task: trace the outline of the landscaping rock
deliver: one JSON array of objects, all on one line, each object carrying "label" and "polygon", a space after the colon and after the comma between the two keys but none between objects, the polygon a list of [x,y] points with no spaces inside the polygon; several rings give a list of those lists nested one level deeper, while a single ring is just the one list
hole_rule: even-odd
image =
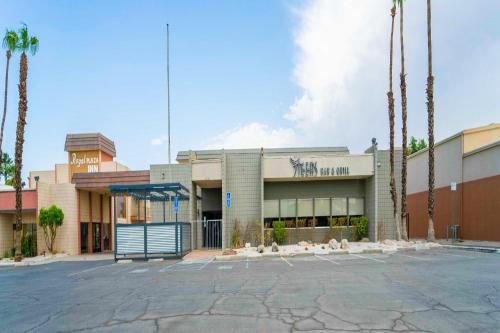
[{"label": "landscaping rock", "polygon": [[365,237],[361,239],[361,242],[369,242],[369,239]]},{"label": "landscaping rock", "polygon": [[247,249],[251,247],[251,243],[245,243],[245,248],[247,248]]},{"label": "landscaping rock", "polygon": [[309,246],[309,243],[306,241],[301,241],[297,244],[300,246],[304,246],[303,247]]},{"label": "landscaping rock", "polygon": [[396,244],[396,242],[394,240],[386,239],[385,240],[381,242],[385,245],[391,246],[395,246]]},{"label": "landscaping rock", "polygon": [[272,252],[279,252],[279,250],[278,246],[276,242],[273,242],[272,245]]},{"label": "landscaping rock", "polygon": [[223,256],[228,255],[235,255],[238,253],[235,250],[231,249],[225,249],[222,254]]},{"label": "landscaping rock", "polygon": [[342,239],[341,242],[341,246],[340,248],[344,250],[347,250],[349,246],[348,247],[348,243],[347,239]]},{"label": "landscaping rock", "polygon": [[331,239],[328,244],[329,244],[329,247],[333,250],[335,250],[339,248],[339,244],[336,239]]},{"label": "landscaping rock", "polygon": [[257,252],[259,253],[263,253],[265,248],[264,245],[260,244],[257,248]]}]

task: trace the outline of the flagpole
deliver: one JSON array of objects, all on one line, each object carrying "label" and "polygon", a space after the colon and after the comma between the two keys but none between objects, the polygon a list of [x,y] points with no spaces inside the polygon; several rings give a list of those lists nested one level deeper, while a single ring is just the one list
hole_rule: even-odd
[{"label": "flagpole", "polygon": [[168,163],[171,164],[171,136],[170,127],[171,129],[170,120],[170,85],[169,64],[169,25],[167,22],[167,100],[168,106],[167,104],[168,112]]}]

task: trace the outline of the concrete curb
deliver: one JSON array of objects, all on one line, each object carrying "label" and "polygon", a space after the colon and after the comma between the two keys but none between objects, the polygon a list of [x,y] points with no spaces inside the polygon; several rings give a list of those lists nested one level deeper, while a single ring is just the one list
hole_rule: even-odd
[{"label": "concrete curb", "polygon": [[371,249],[365,249],[361,252],[364,253],[368,253],[366,254],[375,253],[383,253],[383,249],[375,248]]},{"label": "concrete curb", "polygon": [[441,248],[454,249],[458,249],[468,251],[478,252],[487,253],[493,253],[500,254],[500,249],[492,247],[469,246],[462,245],[441,245]]},{"label": "concrete curb", "polygon": [[349,251],[347,250],[342,250],[338,249],[340,250],[333,250],[329,253],[332,255],[348,255],[349,253]]},{"label": "concrete curb", "polygon": [[406,248],[401,248],[397,249],[397,252],[412,252],[416,251],[416,248],[414,247],[410,247]]}]

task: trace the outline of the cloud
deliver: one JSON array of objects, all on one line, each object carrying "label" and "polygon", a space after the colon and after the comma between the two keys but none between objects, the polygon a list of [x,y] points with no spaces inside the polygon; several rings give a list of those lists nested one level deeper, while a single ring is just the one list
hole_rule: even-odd
[{"label": "cloud", "polygon": [[155,146],[159,146],[164,144],[168,142],[168,136],[166,134],[162,134],[160,137],[154,138],[150,140],[151,145]]},{"label": "cloud", "polygon": [[256,122],[254,122],[249,124],[226,131],[212,138],[204,147],[206,149],[215,149],[224,148],[228,149],[235,148],[253,148],[264,147],[268,148],[289,146],[294,144],[295,140],[295,133],[293,129],[289,128],[273,128],[268,125]]},{"label": "cloud", "polygon": [[306,2],[305,6],[290,8],[298,22],[293,36],[296,49],[293,81],[300,89],[300,94],[283,114],[283,119],[289,123],[288,127],[275,127],[260,123],[253,123],[235,128],[215,138],[215,146],[252,147],[290,146],[299,142],[303,145],[321,146],[349,145],[355,142],[360,143],[354,146],[358,151],[368,147],[374,133],[370,129],[377,126],[381,127],[385,119],[376,114],[385,116],[387,59],[384,52],[388,37],[384,29],[390,21],[389,11],[390,3],[386,8],[375,1],[359,1],[345,0],[339,1],[318,0]]}]

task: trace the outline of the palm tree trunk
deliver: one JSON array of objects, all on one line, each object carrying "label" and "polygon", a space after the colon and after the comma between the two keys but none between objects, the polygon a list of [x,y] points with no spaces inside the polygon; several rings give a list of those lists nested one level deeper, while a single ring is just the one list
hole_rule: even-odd
[{"label": "palm tree trunk", "polygon": [[0,167],[1,169],[3,159],[3,155],[2,148],[3,138],[4,128],[7,110],[8,87],[9,65],[10,65],[11,51],[7,49],[6,54],[6,59],[7,57],[6,66],[5,82],[4,97],[4,104],[2,120],[0,130]]},{"label": "palm tree trunk", "polygon": [[435,241],[435,237],[433,217],[434,213],[434,132],[434,111],[433,88],[434,78],[432,72],[432,51],[431,28],[431,0],[427,0],[427,25],[428,47],[428,67],[427,90],[426,88],[427,98],[428,124],[428,135],[429,147],[428,151],[429,155],[428,159],[429,163],[428,184],[429,188],[428,197],[428,235],[427,237],[428,241]]},{"label": "palm tree trunk", "polygon": [[15,160],[15,170],[14,181],[16,196],[16,212],[15,217],[16,221],[15,228],[16,229],[15,234],[16,261],[21,260],[21,243],[22,221],[22,182],[21,178],[22,168],[22,161],[24,138],[24,133],[26,121],[27,105],[27,77],[28,65],[26,53],[24,51],[21,55],[20,67],[19,94],[18,117],[16,133]]},{"label": "palm tree trunk", "polygon": [[395,177],[394,172],[394,120],[395,116],[394,107],[393,84],[392,83],[393,61],[393,46],[394,24],[396,9],[394,5],[391,10],[392,23],[391,24],[390,47],[390,55],[389,78],[389,91],[387,94],[388,98],[390,133],[390,180],[391,196],[393,204],[393,213],[396,224],[396,239],[399,240],[401,239],[401,233],[399,220],[397,212],[397,194]]},{"label": "palm tree trunk", "polygon": [[403,151],[402,158],[402,168],[401,211],[402,233],[403,239],[408,240],[406,222],[407,215],[406,196],[407,172],[407,105],[406,82],[404,51],[404,37],[403,28],[404,18],[403,1],[400,2],[400,35],[401,57],[400,90],[401,88],[402,117],[402,147]]}]

